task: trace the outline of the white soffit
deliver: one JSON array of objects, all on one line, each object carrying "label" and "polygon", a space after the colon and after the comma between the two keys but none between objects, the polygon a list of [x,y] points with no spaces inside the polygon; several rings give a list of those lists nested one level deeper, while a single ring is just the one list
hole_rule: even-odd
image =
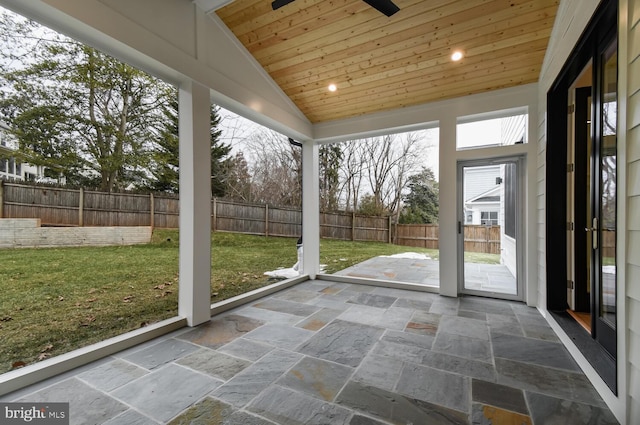
[{"label": "white soffit", "polygon": [[234,1],[232,0],[192,0],[195,4],[207,13],[211,13],[218,9],[219,9]]}]

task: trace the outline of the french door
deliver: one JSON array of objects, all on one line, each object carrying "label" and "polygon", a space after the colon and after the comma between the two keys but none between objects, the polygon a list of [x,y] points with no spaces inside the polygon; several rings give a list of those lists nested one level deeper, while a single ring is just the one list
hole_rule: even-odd
[{"label": "french door", "polygon": [[568,89],[567,97],[569,101],[567,135],[567,298],[568,310],[612,357],[616,356],[616,207],[617,196],[616,173],[617,149],[616,127],[617,107],[617,42],[613,33],[605,41]]},{"label": "french door", "polygon": [[545,166],[546,295],[547,309],[614,393],[617,391],[617,266],[616,262],[617,194],[617,36],[618,2],[614,0],[603,0],[562,68],[547,97],[547,140]]}]

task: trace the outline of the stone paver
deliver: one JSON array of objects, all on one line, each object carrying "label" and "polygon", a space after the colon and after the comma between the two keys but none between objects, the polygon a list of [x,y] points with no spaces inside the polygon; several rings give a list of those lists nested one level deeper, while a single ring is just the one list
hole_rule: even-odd
[{"label": "stone paver", "polygon": [[305,357],[279,379],[275,383],[288,388],[299,391],[325,401],[333,401],[338,392],[344,385],[353,372],[352,368],[336,363],[310,357]]},{"label": "stone paver", "polygon": [[267,343],[275,347],[285,349],[292,350],[315,334],[313,331],[312,331],[278,323],[274,324],[267,324],[256,329],[246,334],[245,338],[262,342]]},{"label": "stone paver", "polygon": [[170,339],[159,343],[137,352],[136,351],[123,359],[147,369],[153,369],[164,365],[191,353],[198,350],[198,346],[186,342],[174,339]]},{"label": "stone paver", "polygon": [[208,349],[201,349],[177,361],[177,363],[195,370],[223,380],[228,380],[252,364],[251,362],[216,351]]},{"label": "stone paver", "polygon": [[142,368],[133,364],[120,359],[117,359],[113,361],[79,374],[78,378],[88,383],[101,390],[108,392],[128,383],[149,373]]},{"label": "stone paver", "polygon": [[[222,381],[201,374],[175,364],[170,364],[160,369],[153,374],[149,374],[118,389],[111,393],[115,397],[160,422],[166,422],[197,401],[212,390],[221,385]],[[176,385],[177,382],[184,382],[184,385]]]},{"label": "stone paver", "polygon": [[[614,417],[538,311],[521,303],[469,297],[449,298],[432,293],[325,281],[307,281],[219,316],[196,328],[184,329],[127,350],[67,374],[2,397],[2,401],[70,401],[71,424],[147,425],[158,424],[293,425],[312,424],[379,425],[401,424],[487,424],[494,423],[543,424],[548,423],[581,424],[581,417],[603,425],[616,424]],[[386,258],[375,273],[400,278],[406,274],[396,259]],[[413,270],[433,271],[432,265],[415,263]]]},{"label": "stone paver", "polygon": [[289,389],[275,385],[268,388],[248,406],[248,410],[272,420],[283,425],[347,425],[352,414],[349,410],[337,405],[325,402]]},{"label": "stone paver", "polygon": [[227,343],[264,324],[266,322],[238,315],[228,315],[218,318],[214,318],[209,322],[198,327],[178,337],[202,346],[214,349],[218,348]]},{"label": "stone paver", "polygon": [[237,407],[241,407],[245,405],[277,379],[287,371],[298,361],[303,357],[300,354],[282,350],[274,350],[237,375],[229,381],[215,390],[212,394],[215,397]]},{"label": "stone paver", "polygon": [[100,424],[126,411],[129,408],[123,403],[111,396],[105,393],[95,389],[75,378],[71,378],[53,385],[30,395],[21,398],[14,401],[23,402],[70,402],[69,408],[70,424],[75,425],[75,424],[82,425],[92,423]]},{"label": "stone paver", "polygon": [[383,333],[383,329],[370,326],[357,324],[336,319],[330,324],[318,332],[306,343],[301,346],[298,351],[304,354],[332,361],[356,368],[366,355]]}]

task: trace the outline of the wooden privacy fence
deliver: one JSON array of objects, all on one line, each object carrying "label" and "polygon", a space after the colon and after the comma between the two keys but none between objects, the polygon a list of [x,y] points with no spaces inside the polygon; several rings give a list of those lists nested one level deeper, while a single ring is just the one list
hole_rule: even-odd
[{"label": "wooden privacy fence", "polygon": [[[501,249],[500,232],[500,226],[468,225],[464,225],[464,247],[465,251],[472,252],[499,254]],[[434,224],[399,224],[397,227],[397,233],[396,244],[400,245],[434,249],[438,249],[439,230],[439,226]]]},{"label": "wooden privacy fence", "polygon": [[40,218],[42,226],[148,226],[178,228],[179,203],[177,198],[135,194],[111,193],[83,190],[25,185],[0,181],[0,218]]},{"label": "wooden privacy fence", "polygon": [[[160,228],[179,228],[179,200],[176,196],[152,194],[108,193],[94,191],[36,186],[0,181],[0,218],[39,218],[43,226],[150,226]],[[212,229],[220,231],[271,236],[299,237],[301,233],[301,210],[267,205],[247,204],[213,198],[212,203]],[[391,242],[389,217],[368,217],[350,213],[321,213],[320,237],[346,240]]]},{"label": "wooden privacy fence", "polygon": [[[149,226],[161,228],[179,228],[179,200],[177,196],[152,194],[108,193],[94,191],[36,186],[0,181],[0,218],[39,218],[43,226]],[[322,238],[358,241],[376,241],[423,248],[438,249],[439,230],[438,225],[426,224],[404,224],[392,225],[390,217],[377,217],[363,216],[349,212],[320,213],[320,234]],[[299,237],[301,232],[301,210],[267,205],[246,204],[214,198],[212,202],[212,229],[219,231],[271,236]],[[466,225],[464,229],[465,251],[500,254],[500,226]],[[609,257],[614,255],[615,231],[603,231],[603,256]]]},{"label": "wooden privacy fence", "polygon": [[463,226],[464,232],[464,252],[477,252],[495,254],[500,254],[501,244],[500,237],[500,226],[467,225]]}]

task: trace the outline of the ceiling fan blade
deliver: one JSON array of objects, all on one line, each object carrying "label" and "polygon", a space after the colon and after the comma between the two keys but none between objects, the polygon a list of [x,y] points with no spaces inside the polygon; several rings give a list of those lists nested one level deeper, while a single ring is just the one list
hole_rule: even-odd
[{"label": "ceiling fan blade", "polygon": [[391,0],[363,0],[367,3],[382,13],[389,17],[391,16],[400,10],[398,6],[394,4]]},{"label": "ceiling fan blade", "polygon": [[[363,0],[368,4],[387,16],[389,17],[391,16],[400,10],[398,6],[394,4],[391,0]],[[294,1],[295,0],[272,0],[272,9],[275,10],[280,8]]]},{"label": "ceiling fan blade", "polygon": [[272,9],[275,10],[288,4],[294,1],[295,0],[275,0],[273,1],[272,2]]}]

